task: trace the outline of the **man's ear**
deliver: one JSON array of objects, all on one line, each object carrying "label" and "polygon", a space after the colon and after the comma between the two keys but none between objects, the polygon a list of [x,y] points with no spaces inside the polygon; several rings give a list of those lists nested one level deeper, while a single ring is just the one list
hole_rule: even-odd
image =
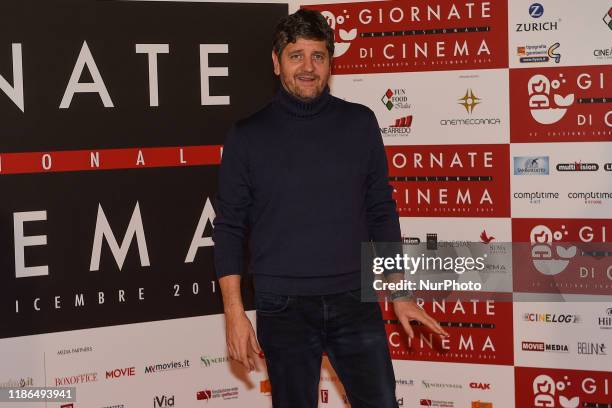
[{"label": "man's ear", "polygon": [[273,64],[274,72],[278,77],[280,74],[280,65],[279,58],[275,52],[276,51],[272,50],[272,58]]}]

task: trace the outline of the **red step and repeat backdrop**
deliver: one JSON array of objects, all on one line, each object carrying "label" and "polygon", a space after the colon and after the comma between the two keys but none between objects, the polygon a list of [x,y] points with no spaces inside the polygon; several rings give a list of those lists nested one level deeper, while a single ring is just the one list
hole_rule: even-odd
[{"label": "red step and repeat backdrop", "polygon": [[[227,358],[219,290],[214,279],[212,229],[217,171],[225,134],[231,123],[266,104],[277,88],[270,61],[270,35],[278,18],[303,6],[321,11],[335,31],[332,94],[368,106],[375,112],[388,153],[389,171],[404,237],[408,242],[438,240],[457,247],[480,241],[506,261],[486,265],[500,292],[462,293],[455,297],[418,299],[422,306],[449,329],[451,338],[441,341],[416,327],[416,337],[407,339],[387,303],[382,305],[397,382],[397,400],[400,407],[487,408],[612,407],[612,265],[608,244],[612,238],[612,3],[608,0],[497,0],[338,2],[251,3],[33,0],[1,3],[0,48],[0,311],[0,387],[76,386],[75,402],[0,402],[0,406],[71,408],[182,407],[271,407],[269,382],[262,361],[257,372],[247,373]],[[319,396],[320,407],[348,407],[341,382],[324,359]]]}]

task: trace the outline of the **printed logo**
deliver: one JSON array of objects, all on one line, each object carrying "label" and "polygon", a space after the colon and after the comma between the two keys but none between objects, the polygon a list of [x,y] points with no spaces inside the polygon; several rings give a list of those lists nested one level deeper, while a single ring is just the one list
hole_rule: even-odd
[{"label": "printed logo", "polygon": [[548,352],[569,353],[569,349],[568,345],[562,344],[554,344],[542,342],[537,342],[523,341],[520,348],[524,351]]},{"label": "printed logo", "polygon": [[386,108],[390,111],[395,108],[396,109],[407,109],[411,107],[411,104],[408,103],[408,98],[405,89],[393,89],[395,90],[388,89],[381,98],[381,101]]},{"label": "printed logo", "polygon": [[393,124],[387,127],[380,128],[381,136],[407,136],[411,131],[411,127],[413,119],[413,115],[408,115],[394,120],[396,121]]},{"label": "printed logo", "polygon": [[606,315],[604,316],[598,317],[598,324],[601,330],[602,329],[612,329],[612,307],[606,309]]},{"label": "printed logo", "polygon": [[577,353],[580,355],[597,355],[595,356],[607,355],[607,347],[604,343],[582,342],[577,342]]},{"label": "printed logo", "polygon": [[529,15],[533,18],[539,18],[543,16],[544,12],[544,7],[539,3],[533,3],[533,4],[529,6]]},{"label": "printed logo", "polygon": [[553,241],[561,241],[568,233],[564,224],[559,231],[553,231],[545,225],[538,225],[533,227],[530,233],[531,251],[532,261],[535,268],[544,275],[548,275],[552,276],[561,273],[568,266],[570,259],[576,256],[577,252],[576,246],[572,246],[565,248],[557,243],[553,244]]},{"label": "printed logo", "polygon": [[557,171],[565,172],[570,171],[574,172],[595,171],[599,170],[599,165],[596,163],[589,163],[576,162],[572,163],[559,163],[556,167]]},{"label": "printed logo", "polygon": [[549,156],[514,156],[514,176],[527,175],[549,175]]},{"label": "printed logo", "polygon": [[175,405],[175,399],[174,395],[170,396],[163,395],[161,396],[155,396],[154,399],[153,407],[155,408],[159,408],[174,407]]},{"label": "printed logo", "polygon": [[132,376],[136,375],[135,371],[135,367],[129,367],[127,368],[115,369],[110,371],[106,371],[106,379],[114,379],[126,376]]},{"label": "printed logo", "polygon": [[612,6],[605,15],[604,14],[603,20],[606,25],[612,30]]},{"label": "printed logo", "polygon": [[325,389],[321,389],[320,392],[321,398],[321,402],[324,403],[328,403],[329,401],[329,390]]},{"label": "printed logo", "polygon": [[[332,12],[326,10],[321,12],[321,13],[326,19],[329,25],[335,33],[334,50],[333,58],[337,58],[345,54],[350,47],[351,41],[357,38],[358,30],[354,28],[347,31],[341,28],[336,31],[336,24],[341,25],[349,18],[349,14],[340,15],[336,17]],[[338,41],[338,36],[341,41]]]},{"label": "printed logo", "polygon": [[481,99],[477,97],[476,96],[473,92],[472,89],[468,89],[463,97],[459,99],[459,104],[463,106],[466,110],[467,113],[471,114],[476,106],[481,103]]},{"label": "printed logo", "polygon": [[491,384],[489,383],[485,383],[471,382],[469,385],[471,389],[488,390],[492,389],[491,388]]},{"label": "printed logo", "polygon": [[483,230],[480,235],[480,239],[482,243],[487,244],[488,244],[496,238],[493,236],[489,237],[486,232],[486,230]]},{"label": "printed logo", "polygon": [[544,125],[555,123],[562,119],[566,112],[568,107],[574,103],[574,94],[562,95],[554,92],[559,89],[562,84],[567,83],[563,74],[559,74],[557,79],[550,81],[545,75],[537,74],[530,78],[528,85],[529,99],[528,103],[533,118],[539,123]]},{"label": "printed logo", "polygon": [[540,313],[523,313],[523,321],[532,322],[555,323],[569,324],[572,323],[581,323],[582,319],[579,315],[573,314],[562,314]]},{"label": "printed logo", "polygon": [[517,46],[517,55],[520,63],[540,63],[552,61],[560,64],[561,54],[556,51],[560,46],[559,41],[549,46],[544,44]]}]

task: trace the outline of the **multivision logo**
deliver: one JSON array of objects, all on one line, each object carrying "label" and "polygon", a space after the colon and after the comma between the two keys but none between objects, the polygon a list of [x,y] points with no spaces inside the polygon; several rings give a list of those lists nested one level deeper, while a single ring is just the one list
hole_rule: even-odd
[{"label": "multivision logo", "polygon": [[514,175],[518,176],[521,175],[549,175],[549,156],[514,156]]}]

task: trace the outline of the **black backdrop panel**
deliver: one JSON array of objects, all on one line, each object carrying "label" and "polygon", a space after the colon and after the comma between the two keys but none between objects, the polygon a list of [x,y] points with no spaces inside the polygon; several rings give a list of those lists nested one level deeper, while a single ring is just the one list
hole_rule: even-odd
[{"label": "black backdrop panel", "polygon": [[[4,93],[0,91],[0,161],[3,153],[139,147],[221,145],[232,122],[266,105],[278,86],[271,70],[271,34],[278,19],[287,13],[287,5],[211,3],[14,1],[0,3],[0,74],[13,85],[11,43],[20,43],[23,51],[24,113]],[[213,268],[213,246],[201,246],[191,264],[185,259],[207,200],[214,204],[218,166],[204,166],[102,170],[8,175],[0,173],[0,318],[0,338],[41,333],[221,313],[220,295]],[[99,270],[89,271],[99,205],[120,245],[137,203],[140,210],[150,265],[142,267],[136,239],[132,241],[120,269],[106,239],[102,242]],[[84,41],[86,41],[115,107],[105,109],[98,94],[76,93],[69,108],[59,109],[60,103]],[[46,235],[47,245],[25,246],[25,266],[49,265],[47,276],[15,277],[14,213],[46,210],[46,220],[24,222],[24,236]],[[230,105],[202,106],[200,102],[200,67],[199,44],[228,44],[228,54],[210,54],[210,66],[228,67],[229,76],[210,78],[210,94],[230,96]],[[135,53],[136,44],[169,44],[169,54],[158,54],[159,106],[149,107],[149,78],[147,55]],[[86,67],[80,83],[93,80]],[[209,237],[213,228],[208,221],[203,236]]]}]

